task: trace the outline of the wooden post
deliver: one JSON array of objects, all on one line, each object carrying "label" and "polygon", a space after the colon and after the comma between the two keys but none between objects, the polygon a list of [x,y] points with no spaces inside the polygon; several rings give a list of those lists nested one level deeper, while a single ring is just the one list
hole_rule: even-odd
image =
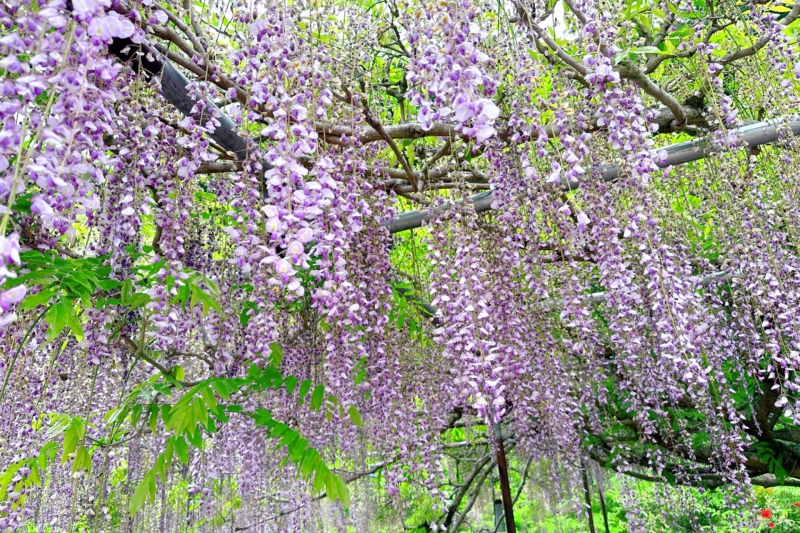
[{"label": "wooden post", "polygon": [[497,461],[505,519],[507,533],[516,533],[516,529],[513,512],[513,503],[511,494],[506,460],[502,434],[499,421],[493,424],[497,448]]}]

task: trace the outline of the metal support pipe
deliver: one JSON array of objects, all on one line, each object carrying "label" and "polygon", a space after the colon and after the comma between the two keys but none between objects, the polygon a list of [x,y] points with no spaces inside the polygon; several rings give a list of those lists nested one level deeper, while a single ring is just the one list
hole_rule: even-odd
[{"label": "metal support pipe", "polygon": [[[191,110],[198,103],[189,94],[187,88],[190,81],[163,56],[159,53],[147,42],[136,44],[129,38],[113,38],[108,47],[108,52],[122,62],[130,65],[133,70],[149,79],[154,78],[160,80],[162,96],[185,116],[193,116],[202,126],[213,114],[221,124],[209,136],[227,151],[235,154],[240,161],[247,159],[248,149],[247,141],[237,134],[235,123],[210,100],[205,101],[204,110],[199,114],[192,114]],[[71,12],[73,8],[72,0],[66,0],[66,10]],[[268,163],[263,163],[267,169],[271,168]]]},{"label": "metal support pipe", "polygon": [[[163,97],[186,116],[191,116],[191,110],[197,102],[188,95],[189,80],[166,59],[147,43],[137,44],[128,38],[114,38],[109,46],[109,52],[123,62],[131,64],[135,71],[160,79]],[[750,148],[775,142],[780,139],[782,126],[795,135],[800,135],[800,121],[795,116],[751,124],[732,131],[738,138],[740,148]],[[194,117],[202,124],[210,114],[215,114],[221,125],[208,135],[227,151],[235,154],[240,161],[246,159],[248,151],[247,143],[238,133],[235,123],[212,102],[207,100],[203,116]],[[700,138],[668,146],[664,150],[667,156],[656,164],[664,168],[702,159],[713,153],[722,151],[720,147],[710,145],[707,139]],[[400,214],[386,224],[391,234],[418,228],[431,219],[431,210],[419,210]],[[492,210],[494,199],[492,191],[471,196],[471,201],[476,212],[480,213]],[[595,167],[594,171],[605,182],[615,181],[619,176],[620,166],[616,162]],[[581,187],[579,181],[561,183],[563,189],[572,190]],[[72,0],[67,0],[67,10],[72,11]],[[436,210],[447,210],[453,206],[443,206]],[[271,168],[268,162],[263,162],[265,169]]]},{"label": "metal support pipe", "polygon": [[[732,131],[739,139],[739,147],[743,149],[773,143],[780,139],[780,131],[782,127],[796,136],[800,135],[800,121],[795,117],[788,119],[776,119],[747,125]],[[711,146],[704,137],[664,147],[667,156],[657,164],[661,169],[703,159],[710,154],[722,151],[719,146]],[[418,210],[400,214],[386,224],[391,234],[418,228],[431,219],[432,210]],[[486,192],[470,197],[476,212],[481,213],[491,210],[494,197],[492,192]],[[618,164],[603,164],[593,170],[605,182],[614,182],[619,176],[620,168]],[[578,189],[582,183],[575,181],[560,184],[566,190]],[[433,213],[444,211],[453,207],[449,205],[437,208]]]},{"label": "metal support pipe", "polygon": [[212,102],[207,99],[202,113],[191,114],[197,102],[191,97],[187,88],[190,81],[164,57],[147,43],[136,44],[129,38],[114,38],[108,47],[109,52],[122,62],[127,63],[137,72],[149,79],[153,78],[160,81],[162,97],[185,116],[192,116],[201,126],[214,115],[220,124],[209,136],[223,148],[236,155],[240,161],[247,158],[248,147],[245,139],[238,135],[235,123]]}]

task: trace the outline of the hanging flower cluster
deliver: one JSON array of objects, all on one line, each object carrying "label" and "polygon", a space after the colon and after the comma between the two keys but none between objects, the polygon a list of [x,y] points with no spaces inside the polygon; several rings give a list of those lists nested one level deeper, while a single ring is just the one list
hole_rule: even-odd
[{"label": "hanging flower cluster", "polygon": [[407,80],[414,85],[408,95],[412,104],[418,106],[417,118],[422,129],[430,129],[434,122],[452,123],[458,131],[480,143],[497,134],[494,125],[500,111],[491,98],[495,93],[498,82],[488,72],[489,56],[482,50],[481,42],[489,34],[481,25],[479,7],[470,2],[442,2],[419,7],[412,17],[425,22],[417,26],[409,38],[409,44],[418,52],[412,56]]},{"label": "hanging flower cluster", "polygon": [[[797,427],[800,422],[800,234],[797,123],[789,119],[800,97],[792,30],[800,5],[704,6],[689,1],[639,10],[626,3],[439,0],[428,2],[206,2],[10,0],[0,6],[0,521],[0,530],[197,531],[377,528],[378,507],[391,505],[406,526],[451,531],[461,528],[496,466],[496,429],[502,428],[509,456],[539,466],[561,499],[582,506],[586,469],[654,481],[665,506],[695,510],[694,492],[722,486],[741,529],[760,521],[768,528],[785,526],[766,506],[758,515],[752,486],[800,479]],[[652,520],[625,483],[620,486],[630,531],[653,531]]]}]

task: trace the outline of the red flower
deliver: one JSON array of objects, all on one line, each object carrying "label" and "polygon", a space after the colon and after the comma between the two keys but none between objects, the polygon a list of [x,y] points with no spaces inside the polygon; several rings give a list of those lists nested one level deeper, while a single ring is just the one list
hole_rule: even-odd
[{"label": "red flower", "polygon": [[771,523],[768,523],[768,527],[771,528],[775,528],[775,524],[773,522],[769,522]]},{"label": "red flower", "polygon": [[[761,517],[767,519],[771,517],[773,515],[772,514],[771,510],[767,509],[762,509],[760,515],[761,513]],[[771,526],[774,527],[774,526],[775,525]]]},{"label": "red flower", "polygon": [[797,502],[793,504],[794,506],[795,507],[800,508],[800,502]]}]

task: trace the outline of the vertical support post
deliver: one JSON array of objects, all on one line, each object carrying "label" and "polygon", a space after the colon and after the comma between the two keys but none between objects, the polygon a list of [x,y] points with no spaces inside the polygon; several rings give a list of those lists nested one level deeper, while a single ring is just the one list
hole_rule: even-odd
[{"label": "vertical support post", "polygon": [[494,518],[494,533],[506,533],[503,505],[502,499],[496,495],[495,486],[497,480],[493,475],[490,479],[490,483],[492,488],[492,494]]},{"label": "vertical support post", "polygon": [[495,529],[493,530],[497,533],[506,533],[505,520],[504,518],[505,516],[503,508],[503,501],[498,498],[493,498],[494,518],[494,523]]},{"label": "vertical support post", "polygon": [[602,489],[599,483],[596,483],[599,497],[600,505],[604,523],[605,533],[610,533],[607,511],[605,504],[605,500]]},{"label": "vertical support post", "polygon": [[516,533],[516,529],[513,512],[513,503],[511,494],[505,453],[501,428],[498,421],[493,424],[497,448],[497,461],[505,519],[507,533]]},{"label": "vertical support post", "polygon": [[582,460],[581,466],[583,482],[587,511],[589,526],[590,533],[596,533],[596,532],[592,510],[590,488],[585,464]]}]

